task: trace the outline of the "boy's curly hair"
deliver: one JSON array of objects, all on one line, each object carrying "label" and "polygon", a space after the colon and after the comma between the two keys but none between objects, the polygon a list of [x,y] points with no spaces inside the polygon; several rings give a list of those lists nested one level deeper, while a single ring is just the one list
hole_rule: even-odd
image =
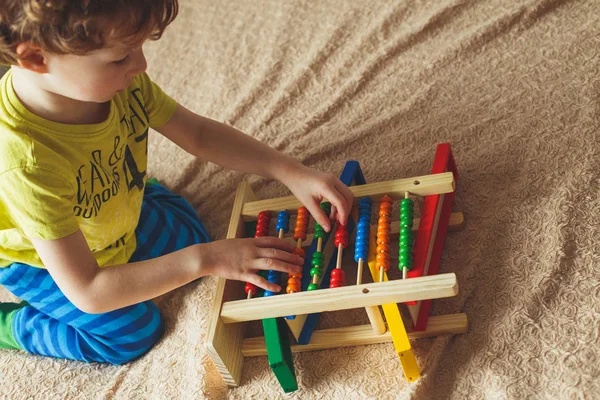
[{"label": "boy's curly hair", "polygon": [[15,51],[19,43],[30,42],[49,52],[60,54],[84,54],[103,47],[108,37],[126,38],[135,36],[141,33],[150,34],[153,40],[160,38],[164,30],[175,18],[178,12],[178,0],[0,0],[0,64],[15,65],[19,61]]}]

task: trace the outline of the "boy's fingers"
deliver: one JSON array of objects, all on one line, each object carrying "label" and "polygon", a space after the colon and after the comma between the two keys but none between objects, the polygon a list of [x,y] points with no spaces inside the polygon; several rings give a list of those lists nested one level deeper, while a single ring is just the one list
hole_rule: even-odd
[{"label": "boy's fingers", "polygon": [[318,204],[307,204],[306,207],[311,215],[315,220],[326,232],[330,232],[331,226],[331,222],[328,217],[320,207]]},{"label": "boy's fingers", "polygon": [[303,258],[295,254],[282,250],[274,248],[258,248],[257,253],[258,257],[266,259],[270,259],[280,261],[298,266],[302,265]]},{"label": "boy's fingers", "polygon": [[260,258],[255,261],[254,267],[263,270],[269,270],[283,272],[290,274],[293,273],[297,273],[301,272],[302,268],[299,264],[294,264],[271,258]]},{"label": "boy's fingers", "polygon": [[332,204],[331,209],[331,211],[329,217],[330,220],[333,220],[337,214],[337,208],[336,206]]},{"label": "boy's fingers", "polygon": [[339,185],[341,186],[340,191],[346,200],[349,211],[351,209],[355,198],[354,194],[350,189],[349,187],[345,185],[340,181]]},{"label": "boy's fingers", "polygon": [[291,253],[294,251],[295,245],[291,242],[287,240],[282,240],[277,237],[273,236],[265,236],[263,237],[255,238],[255,243],[257,247],[262,248],[272,248],[284,250],[289,253]]},{"label": "boy's fingers", "polygon": [[332,208],[335,207],[340,217],[340,222],[345,225],[347,223],[348,213],[347,201],[343,195],[337,190],[331,190],[326,196],[331,203],[332,204]]},{"label": "boy's fingers", "polygon": [[280,292],[282,287],[272,283],[267,280],[256,274],[249,274],[245,280],[247,282],[254,284],[254,285],[263,289],[275,292]]},{"label": "boy's fingers", "polygon": [[351,209],[354,201],[354,193],[345,185],[340,181],[336,184],[337,191],[338,190],[341,194],[345,200],[347,215],[349,215]]}]

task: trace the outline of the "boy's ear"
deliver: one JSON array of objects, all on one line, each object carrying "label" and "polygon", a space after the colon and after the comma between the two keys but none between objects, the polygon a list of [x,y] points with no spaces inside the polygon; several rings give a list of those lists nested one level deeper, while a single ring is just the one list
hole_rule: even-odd
[{"label": "boy's ear", "polygon": [[43,53],[41,48],[30,43],[21,43],[17,45],[16,52],[19,65],[24,68],[33,72],[43,74],[48,72],[48,68],[46,64],[46,60]]}]

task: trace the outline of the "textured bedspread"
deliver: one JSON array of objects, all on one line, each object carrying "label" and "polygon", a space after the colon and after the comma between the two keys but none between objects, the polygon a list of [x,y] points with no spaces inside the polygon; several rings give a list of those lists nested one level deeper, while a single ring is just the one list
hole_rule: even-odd
[{"label": "textured bedspread", "polygon": [[[458,274],[459,296],[434,302],[433,314],[467,312],[470,324],[467,334],[414,341],[414,351],[425,375],[415,383],[407,384],[391,343],[298,354],[294,356],[300,388],[295,394],[283,396],[264,356],[246,360],[241,388],[227,389],[203,347],[216,279],[204,278],[157,300],[167,325],[166,335],[150,353],[134,363],[118,367],[47,359],[16,352],[0,351],[0,398],[211,398],[326,398],[331,399],[600,398],[600,143],[600,1],[500,0],[349,1],[181,0],[180,16],[160,41],[146,46],[150,75],[170,94],[193,111],[232,125],[315,168],[339,174],[346,160],[358,159],[369,182],[428,174],[438,142],[451,142],[460,173],[454,209],[465,212],[466,228],[448,235],[440,270]],[[150,172],[191,202],[216,240],[224,238],[237,184],[249,179],[259,199],[289,194],[281,184],[231,171],[194,159],[154,132],[149,142]],[[348,325],[343,314],[328,321]],[[2,301],[12,298],[2,289]]]}]

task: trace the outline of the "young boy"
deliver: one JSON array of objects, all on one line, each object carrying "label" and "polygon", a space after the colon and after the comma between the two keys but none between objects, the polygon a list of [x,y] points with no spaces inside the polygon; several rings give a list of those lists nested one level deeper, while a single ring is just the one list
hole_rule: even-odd
[{"label": "young boy", "polygon": [[282,289],[255,274],[262,268],[291,273],[299,270],[302,260],[292,253],[293,247],[276,238],[210,241],[191,205],[158,184],[146,180],[148,128],[153,128],[194,156],[240,171],[258,174],[281,181],[303,202],[317,221],[329,230],[332,223],[317,205],[325,198],[332,202],[340,222],[345,224],[353,199],[352,193],[335,177],[311,169],[228,126],[197,115],[178,104],[148,78],[142,44],[148,39],[158,39],[177,13],[177,0],[45,0],[3,0],[0,10],[0,63],[12,66],[0,82],[0,283],[24,302],[0,304],[0,348],[19,349],[46,356],[119,364],[131,361],[149,350],[163,331],[159,313],[151,299],[208,274],[248,282],[275,292]]}]

